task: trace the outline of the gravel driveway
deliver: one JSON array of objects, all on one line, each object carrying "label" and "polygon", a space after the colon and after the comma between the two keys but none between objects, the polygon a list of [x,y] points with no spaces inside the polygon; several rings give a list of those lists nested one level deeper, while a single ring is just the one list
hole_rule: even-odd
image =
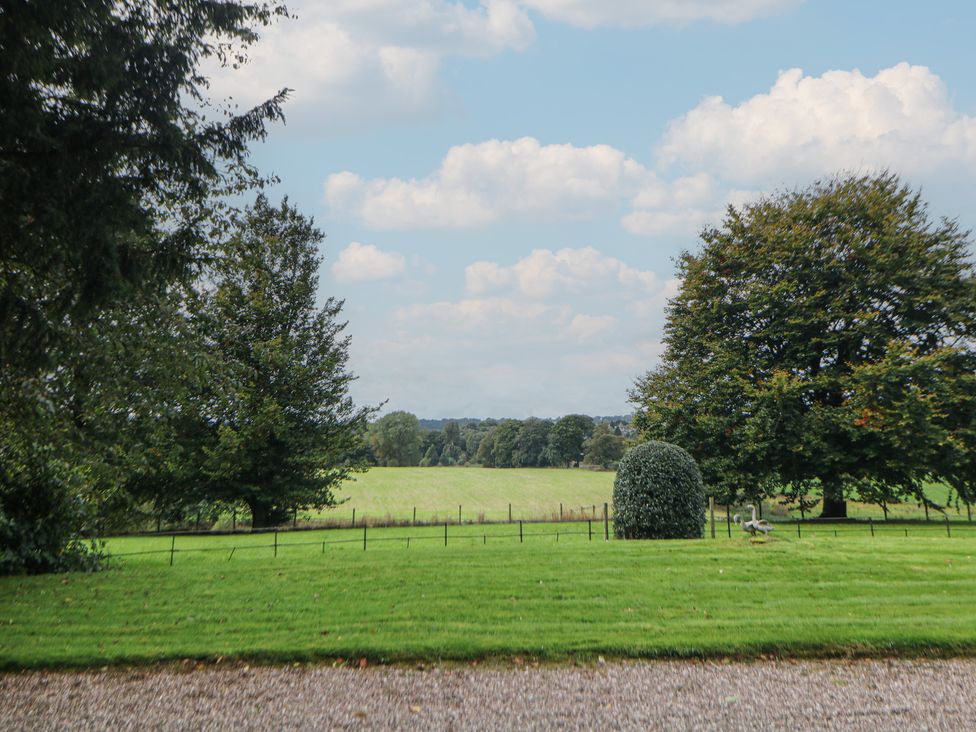
[{"label": "gravel driveway", "polygon": [[591,666],[495,667],[446,666],[424,670],[393,667],[357,669],[322,667],[194,667],[69,673],[21,673],[0,675],[0,729],[275,729],[450,729],[454,730],[619,729],[714,729],[718,730],[795,729],[976,729],[976,660],[944,661],[764,662],[744,663],[696,662],[609,663]]}]

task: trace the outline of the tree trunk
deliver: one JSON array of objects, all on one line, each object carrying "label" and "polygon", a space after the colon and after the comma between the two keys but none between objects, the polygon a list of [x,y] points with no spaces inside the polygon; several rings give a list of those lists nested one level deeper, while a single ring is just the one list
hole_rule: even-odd
[{"label": "tree trunk", "polygon": [[250,510],[252,518],[251,529],[257,529],[266,528],[270,526],[269,506],[262,501],[254,500],[248,500],[247,504]]},{"label": "tree trunk", "polygon": [[827,480],[821,479],[823,497],[821,518],[847,518],[847,506],[843,491],[843,486],[841,482],[836,480]]}]

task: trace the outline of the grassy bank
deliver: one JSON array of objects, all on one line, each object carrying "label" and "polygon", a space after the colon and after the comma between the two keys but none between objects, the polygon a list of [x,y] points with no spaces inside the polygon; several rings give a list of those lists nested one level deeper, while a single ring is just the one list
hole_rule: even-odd
[{"label": "grassy bank", "polygon": [[[947,539],[927,530],[907,538],[897,535],[782,536],[763,545],[735,540],[604,543],[550,524],[519,542],[511,527],[452,527],[449,546],[443,546],[443,529],[411,529],[412,543],[407,549],[402,529],[372,530],[367,552],[353,532],[304,532],[287,536],[302,545],[280,547],[274,559],[267,536],[180,539],[180,547],[212,550],[176,553],[173,568],[166,553],[115,558],[112,570],[98,574],[0,579],[0,664],[6,668],[141,663],[184,658],[290,661],[367,657],[374,661],[464,659],[518,654],[549,658],[602,655],[632,657],[776,653],[790,655],[976,653],[976,532]],[[168,547],[167,539],[115,539],[110,546],[116,553]],[[345,537],[349,543],[320,544]]]}]

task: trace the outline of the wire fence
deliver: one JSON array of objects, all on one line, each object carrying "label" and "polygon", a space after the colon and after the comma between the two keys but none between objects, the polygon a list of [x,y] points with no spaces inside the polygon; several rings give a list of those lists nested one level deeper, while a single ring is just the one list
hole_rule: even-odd
[{"label": "wire fence", "polygon": [[[324,555],[329,547],[361,547],[364,552],[372,546],[400,545],[406,549],[418,545],[484,544],[508,541],[523,543],[528,539],[548,539],[557,542],[571,540],[598,541],[608,542],[615,537],[609,504],[595,507],[589,519],[577,518],[560,522],[543,519],[477,523],[451,522],[380,526],[366,522],[336,527],[314,527],[320,535],[310,539],[312,527],[274,528],[263,530],[169,532],[131,537],[122,537],[122,541],[137,541],[150,538],[169,539],[168,546],[128,551],[109,551],[109,559],[143,556],[161,556],[173,567],[177,553],[224,553],[228,562],[239,552],[269,551],[275,559],[281,549],[316,547]],[[907,538],[933,536],[976,538],[976,525],[971,521],[951,522],[947,514],[941,522],[893,519],[877,521],[872,518],[843,520],[814,518],[774,520],[770,523],[775,537],[800,539],[807,538],[867,536],[903,536]],[[736,512],[744,513],[744,507],[709,505],[703,540],[733,539],[746,535],[732,519]],[[222,541],[201,547],[194,539],[203,540],[218,538],[253,537],[259,541],[227,543]],[[420,529],[437,529],[432,531],[400,533],[394,530],[411,526]],[[479,526],[495,530],[478,532]]]}]

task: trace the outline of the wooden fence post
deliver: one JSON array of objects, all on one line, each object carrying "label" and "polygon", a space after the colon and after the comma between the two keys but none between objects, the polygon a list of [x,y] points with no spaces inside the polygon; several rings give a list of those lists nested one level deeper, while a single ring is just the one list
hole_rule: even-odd
[{"label": "wooden fence post", "polygon": [[609,524],[608,503],[604,502],[604,537],[605,541],[609,542]]},{"label": "wooden fence post", "polygon": [[170,564],[171,568],[173,565],[175,549],[175,540],[176,536],[173,533],[171,540]]},{"label": "wooden fence post", "polygon": [[711,538],[714,539],[716,538],[715,514],[715,504],[713,496],[709,496],[710,526],[711,524]]},{"label": "wooden fence post", "polygon": [[277,557],[278,539],[278,531],[276,528],[274,531],[274,555],[275,559]]},{"label": "wooden fence post", "polygon": [[520,520],[519,523],[519,538],[521,544],[523,541],[523,529],[522,520]]},{"label": "wooden fence post", "polygon": [[367,525],[364,519],[363,524],[363,548],[365,552],[367,545]]},{"label": "wooden fence post", "polygon": [[445,521],[444,528],[444,545],[447,546],[448,544],[448,523],[449,522]]}]

